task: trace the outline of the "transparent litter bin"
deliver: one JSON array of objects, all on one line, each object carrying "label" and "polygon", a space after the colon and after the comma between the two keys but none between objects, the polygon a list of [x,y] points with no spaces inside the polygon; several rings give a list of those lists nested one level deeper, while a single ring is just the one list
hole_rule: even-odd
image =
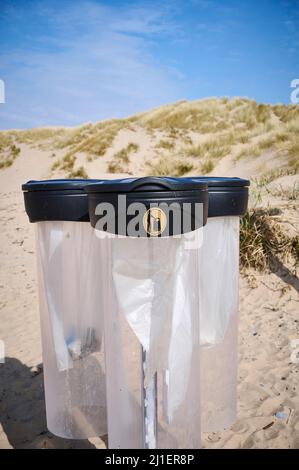
[{"label": "transparent litter bin", "polygon": [[200,270],[204,275],[199,278],[199,289],[202,294],[200,298],[200,311],[201,375],[202,431],[220,431],[228,428],[236,421],[237,409],[238,322],[239,258],[239,219],[247,211],[249,181],[238,178],[199,177],[194,179],[208,184],[209,196],[209,205],[208,220],[203,233],[203,247],[200,259]]},{"label": "transparent litter bin", "polygon": [[86,189],[89,195],[89,210],[91,223],[95,228],[99,249],[99,258],[105,261],[105,270],[102,308],[104,312],[108,431],[109,448],[199,448],[201,440],[200,432],[201,408],[198,398],[200,393],[199,305],[198,276],[198,264],[202,233],[202,228],[206,221],[208,196],[206,184],[176,178],[150,178],[128,179],[89,185]]},{"label": "transparent litter bin", "polygon": [[89,223],[88,208],[88,197],[84,190],[87,184],[98,180],[77,180],[68,180],[30,181],[22,186],[26,211],[30,220],[36,224],[36,243],[43,359],[47,422],[48,429],[54,434],[66,438],[86,438],[106,434],[106,411],[103,345],[103,313],[99,308],[101,301],[102,272],[93,230]]}]

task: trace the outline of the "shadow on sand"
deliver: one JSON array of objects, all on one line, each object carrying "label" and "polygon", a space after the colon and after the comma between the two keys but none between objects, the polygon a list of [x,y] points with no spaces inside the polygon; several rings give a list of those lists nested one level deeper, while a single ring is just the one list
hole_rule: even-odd
[{"label": "shadow on sand", "polygon": [[284,282],[291,286],[292,287],[299,293],[299,281],[298,277],[289,270],[278,258],[279,257],[273,257],[271,261],[270,270],[275,274]]},{"label": "shadow on sand", "polygon": [[81,440],[65,439],[57,437],[52,434],[47,430],[42,365],[38,365],[36,373],[29,368],[17,359],[10,357],[5,357],[5,364],[0,364],[0,422],[10,444],[15,449],[27,448],[34,449],[42,448],[63,449],[95,449],[96,447],[87,440]]}]

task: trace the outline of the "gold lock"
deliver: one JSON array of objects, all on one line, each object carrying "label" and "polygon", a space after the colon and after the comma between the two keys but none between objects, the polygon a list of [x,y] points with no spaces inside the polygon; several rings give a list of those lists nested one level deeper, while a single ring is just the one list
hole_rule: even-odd
[{"label": "gold lock", "polygon": [[154,207],[147,210],[143,217],[143,226],[146,232],[151,236],[158,236],[163,233],[167,225],[167,217],[165,213],[161,208],[157,207]]}]

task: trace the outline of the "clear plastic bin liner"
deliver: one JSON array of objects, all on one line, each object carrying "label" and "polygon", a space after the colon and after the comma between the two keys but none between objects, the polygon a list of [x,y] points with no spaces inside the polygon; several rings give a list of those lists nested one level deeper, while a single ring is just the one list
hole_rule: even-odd
[{"label": "clear plastic bin liner", "polygon": [[202,406],[202,423],[203,431],[219,431],[231,426],[236,419],[237,357],[238,300],[239,256],[239,217],[226,217],[209,218],[204,230],[203,247],[200,262],[200,271],[205,274],[200,277],[201,304],[200,315],[201,370]]},{"label": "clear plastic bin liner", "polygon": [[213,346],[207,347],[201,347],[201,380],[202,392],[201,396],[202,410],[202,430],[205,432],[214,432],[221,431],[228,428],[235,422],[237,413],[237,365],[238,361],[237,350],[237,340],[238,316],[233,314],[223,342]]},{"label": "clear plastic bin liner", "polygon": [[101,285],[102,273],[100,260],[97,254],[97,245],[93,230],[88,223],[60,221],[47,221],[37,223],[37,240],[39,291],[44,369],[47,422],[49,430],[59,436],[67,438],[86,438],[106,434],[105,374],[102,345],[103,327],[103,313],[101,309]]},{"label": "clear plastic bin liner", "polygon": [[184,238],[108,238],[101,240],[101,250],[111,256],[110,275],[106,279],[105,318],[105,338],[107,374],[107,395],[109,442],[109,448],[198,448],[200,444],[200,405],[198,399],[200,393],[199,374],[199,357],[198,276],[198,248],[187,249]]},{"label": "clear plastic bin liner", "polygon": [[231,316],[237,313],[238,305],[239,245],[239,217],[217,217],[215,218],[209,218],[204,233],[204,242],[203,253],[201,257],[201,271],[203,274],[200,279],[200,288],[203,294],[201,298],[202,305],[200,310],[201,332],[200,336],[202,345],[211,345],[220,343],[223,341]]}]

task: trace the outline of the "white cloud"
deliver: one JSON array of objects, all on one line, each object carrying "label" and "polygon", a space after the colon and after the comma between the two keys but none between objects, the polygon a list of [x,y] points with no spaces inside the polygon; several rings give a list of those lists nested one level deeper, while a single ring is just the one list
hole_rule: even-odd
[{"label": "white cloud", "polygon": [[28,29],[23,47],[20,43],[14,48],[10,48],[0,54],[0,77],[3,73],[7,86],[7,94],[6,105],[0,109],[0,127],[5,128],[20,124],[21,126],[44,125],[63,125],[78,124],[85,121],[117,116],[124,116],[164,102],[175,100],[179,93],[180,81],[184,77],[175,65],[162,63],[154,59],[151,51],[153,46],[162,38],[174,38],[180,35],[179,29],[172,19],[169,10],[165,7],[143,7],[133,6],[125,9],[103,6],[95,2],[80,2],[66,5],[63,10],[50,7],[48,3],[42,3],[32,12],[29,8],[21,20],[18,10],[11,8],[6,11],[5,21],[10,23],[31,21],[46,25],[45,29],[33,35],[32,40],[28,41]]}]

